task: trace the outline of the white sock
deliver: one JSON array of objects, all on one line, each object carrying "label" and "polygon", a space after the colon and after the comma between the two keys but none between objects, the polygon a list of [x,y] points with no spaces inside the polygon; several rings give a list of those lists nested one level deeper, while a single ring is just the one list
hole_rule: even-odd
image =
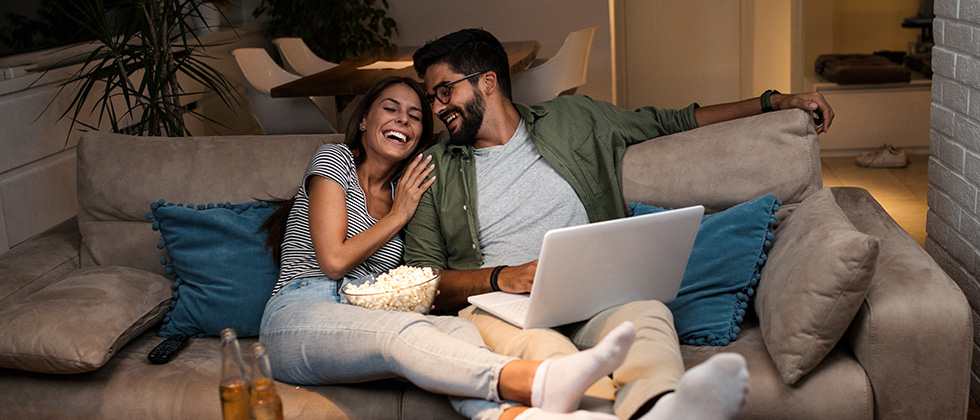
[{"label": "white sock", "polygon": [[545,360],[536,371],[532,386],[531,401],[533,407],[538,407],[545,411],[552,412],[568,413],[576,410],[586,389],[602,377],[607,375],[622,364],[636,336],[636,328],[631,322],[624,322],[608,333],[597,345],[590,349],[559,358]]},{"label": "white sock", "polygon": [[688,371],[683,375],[674,392],[664,395],[641,420],[726,420],[735,419],[743,408],[749,385],[749,376],[743,356],[735,353],[720,353]]},{"label": "white sock", "polygon": [[514,420],[619,420],[614,414],[593,412],[582,410],[569,413],[558,413],[546,412],[539,408],[534,407],[526,410],[517,416]]}]

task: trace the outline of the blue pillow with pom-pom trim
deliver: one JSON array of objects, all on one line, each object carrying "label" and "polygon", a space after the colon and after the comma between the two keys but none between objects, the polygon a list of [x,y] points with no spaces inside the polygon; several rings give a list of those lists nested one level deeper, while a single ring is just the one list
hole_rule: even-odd
[{"label": "blue pillow with pom-pom trim", "polygon": [[[676,329],[682,344],[725,346],[736,340],[755,288],[762,276],[760,271],[766,260],[780,203],[772,193],[703,217],[676,300],[666,304],[673,314]],[[638,203],[630,203],[631,216],[659,212],[667,209]]]},{"label": "blue pillow with pom-pom trim", "polygon": [[160,262],[167,267],[167,272],[176,275],[171,310],[165,317],[158,335],[165,337],[182,334],[198,337],[220,335],[220,331],[227,327],[235,328],[239,337],[257,336],[264,307],[280,274],[271,254],[264,249],[265,235],[258,232],[265,219],[275,211],[275,206],[259,201],[240,204],[221,203],[195,206],[169,203],[161,200],[151,204],[151,211],[146,218],[153,220],[153,229],[162,233],[158,248],[166,248],[167,256]]}]

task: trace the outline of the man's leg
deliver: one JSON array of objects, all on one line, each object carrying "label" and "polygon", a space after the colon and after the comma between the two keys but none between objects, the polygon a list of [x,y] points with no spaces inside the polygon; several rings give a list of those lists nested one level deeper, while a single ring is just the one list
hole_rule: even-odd
[{"label": "man's leg", "polygon": [[[459,316],[468,319],[477,327],[484,341],[495,353],[527,360],[542,360],[564,356],[579,352],[579,348],[575,346],[569,338],[552,329],[522,329],[506,322],[473,306],[469,306],[460,312]],[[616,388],[610,378],[602,377],[584,393],[587,397],[614,400]],[[599,342],[598,338],[589,347]],[[610,325],[610,330],[617,325]],[[595,404],[591,401],[588,405]]]},{"label": "man's leg", "polygon": [[570,326],[567,331],[574,344],[581,348],[588,348],[594,345],[611,330],[624,321],[631,321],[637,327],[637,337],[623,364],[613,372],[612,379],[617,389],[614,410],[619,418],[628,419],[650,400],[674,389],[684,372],[683,360],[680,351],[678,338],[674,327],[672,314],[663,303],[656,301],[637,301],[603,311],[588,321]]}]

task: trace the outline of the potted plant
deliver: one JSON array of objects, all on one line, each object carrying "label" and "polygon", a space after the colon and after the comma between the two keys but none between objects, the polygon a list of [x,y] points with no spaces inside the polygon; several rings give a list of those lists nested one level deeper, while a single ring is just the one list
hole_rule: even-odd
[{"label": "potted plant", "polygon": [[[184,91],[178,81],[178,75],[183,75],[216,93],[225,104],[239,103],[237,92],[223,74],[207,64],[202,44],[190,22],[189,16],[201,16],[202,0],[85,0],[69,2],[59,7],[78,24],[86,35],[94,38],[94,49],[86,56],[82,66],[62,87],[62,91],[71,85],[74,89],[71,104],[62,116],[71,115],[73,122],[95,129],[107,119],[113,131],[141,135],[183,136],[188,133],[183,118],[188,114],[215,122],[181,104],[181,98],[194,93]],[[93,126],[80,121],[78,117],[88,108],[91,103],[98,122]]]},{"label": "potted plant", "polygon": [[387,0],[381,0],[380,5],[374,0],[263,0],[253,14],[256,18],[264,14],[268,19],[270,37],[291,36],[301,37],[315,54],[326,60],[338,62],[377,47],[387,47],[392,45],[388,39],[397,31],[396,22],[387,16],[388,4]]}]

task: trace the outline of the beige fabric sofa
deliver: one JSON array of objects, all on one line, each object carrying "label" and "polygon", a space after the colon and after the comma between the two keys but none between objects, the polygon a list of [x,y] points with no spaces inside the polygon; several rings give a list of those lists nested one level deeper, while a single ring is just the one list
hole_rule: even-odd
[{"label": "beige fabric sofa", "polygon": [[[216,338],[194,339],[174,361],[165,365],[148,364],[145,354],[162,339],[154,334],[168,306],[171,279],[159,262],[164,252],[155,246],[159,235],[145,218],[150,203],[163,197],[188,202],[242,202],[291,194],[318,144],[340,141],[340,136],[247,136],[180,138],[142,138],[89,132],[78,146],[78,217],[24,243],[0,257],[0,367],[0,418],[94,418],[183,419],[218,418],[219,343]],[[877,265],[866,291],[859,296],[854,317],[845,319],[843,338],[794,386],[786,385],[768,349],[764,333],[770,321],[747,317],[738,340],[725,348],[683,346],[685,361],[690,367],[723,350],[745,355],[752,378],[744,419],[945,419],[966,418],[972,345],[971,312],[962,292],[925,252],[888,215],[866,190],[838,187],[832,195],[856,230],[877,237]],[[772,192],[782,201],[781,221],[793,217],[793,210],[822,187],[817,138],[809,118],[803,111],[783,111],[694,130],[631,147],[624,160],[624,190],[627,200],[671,206],[702,204],[712,212]],[[397,380],[360,385],[304,387],[278,383],[287,418],[348,418],[387,419],[458,418],[445,399]],[[602,409],[609,401],[589,400]]]}]

